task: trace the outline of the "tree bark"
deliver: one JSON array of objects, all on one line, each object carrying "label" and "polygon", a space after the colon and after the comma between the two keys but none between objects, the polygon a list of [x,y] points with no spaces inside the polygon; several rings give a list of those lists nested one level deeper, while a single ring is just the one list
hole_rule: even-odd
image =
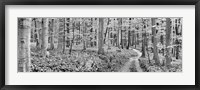
[{"label": "tree bark", "polygon": [[30,38],[31,34],[31,18],[19,18],[18,21],[18,25],[19,23],[18,28],[18,72],[30,72],[30,63],[31,65],[30,56],[30,42],[31,36]]},{"label": "tree bark", "polygon": [[150,60],[149,49],[148,46],[149,48],[148,44],[149,40],[147,36],[149,35],[146,35],[147,34],[145,30],[145,34],[146,42],[145,41],[146,46],[146,50],[148,57],[149,63],[151,63]]},{"label": "tree bark", "polygon": [[118,18],[118,48],[121,48],[121,43],[122,45],[121,41],[122,37],[121,38],[122,34],[121,35],[122,27],[122,18]]},{"label": "tree bark", "polygon": [[58,39],[59,39],[58,35],[59,37],[58,32],[59,22],[58,24],[59,20],[60,19],[56,18],[54,19],[53,32],[54,30],[53,35],[53,39],[54,43],[53,41],[54,45],[54,48],[57,52],[58,46]]},{"label": "tree bark", "polygon": [[166,18],[166,57],[165,55],[166,59],[166,66],[170,66],[171,64],[171,59],[170,48],[169,48],[171,40],[171,27],[170,29],[171,23],[169,22],[171,22],[170,18]]},{"label": "tree bark", "polygon": [[50,49],[53,50],[54,48],[54,19],[52,19],[51,22],[51,28],[50,26],[51,30],[51,36]]},{"label": "tree bark", "polygon": [[[127,46],[126,49],[129,49],[131,43],[130,37],[131,35],[130,35],[130,25],[128,26],[128,40],[127,40]],[[131,20],[128,18],[128,20]],[[129,21],[128,21],[129,22]],[[129,23],[128,23],[129,24]]]},{"label": "tree bark", "polygon": [[74,33],[75,25],[75,21],[72,21],[72,26],[73,24],[72,28],[73,32],[73,37],[71,41],[70,49],[69,54],[71,54],[74,41]]},{"label": "tree bark", "polygon": [[123,29],[123,19],[121,17],[121,47],[123,50],[124,46],[123,48],[124,44],[124,42],[122,33],[124,33],[122,29]]},{"label": "tree bark", "polygon": [[59,28],[58,33],[58,47],[57,47],[59,52],[62,52],[64,46],[63,45],[63,36],[64,30],[63,25],[64,27],[63,22],[63,18],[59,18],[58,21],[58,27],[59,25],[58,30]]},{"label": "tree bark", "polygon": [[87,30],[86,25],[86,20],[84,18],[82,24],[83,22],[83,50],[86,50],[86,34],[85,36],[86,32],[86,28]]},{"label": "tree bark", "polygon": [[155,64],[158,65],[160,65],[160,62],[158,54],[157,43],[156,29],[155,26],[155,18],[151,18],[152,22],[152,27],[153,25],[152,30],[153,37],[152,35],[153,41],[153,52],[154,54],[153,59],[155,60]]},{"label": "tree bark", "polygon": [[64,19],[64,24],[63,37],[63,55],[65,52],[65,46],[66,48],[65,41],[66,41],[65,38],[65,33],[66,31],[65,26],[66,22],[65,24],[65,17]]},{"label": "tree bark", "polygon": [[135,44],[135,30],[133,28],[132,37],[132,46],[136,45]]},{"label": "tree bark", "polygon": [[[119,22],[118,22],[117,35],[117,39],[116,46],[119,47]],[[117,19],[118,21],[118,18]]]},{"label": "tree bark", "polygon": [[137,37],[137,33],[136,31],[134,35],[136,36],[134,36],[135,40],[135,50],[137,47],[137,42],[138,44],[137,40],[138,38]]},{"label": "tree bark", "polygon": [[37,49],[39,49],[39,51],[42,47],[42,27],[40,26],[42,26],[41,22],[42,24],[42,19],[40,18],[35,19],[37,20],[36,26],[37,30],[38,38],[38,42]]},{"label": "tree bark", "polygon": [[125,49],[129,49],[131,43],[129,42],[131,42],[130,37],[130,30],[128,30],[128,41],[127,48]]},{"label": "tree bark", "polygon": [[98,38],[98,54],[104,54],[103,43],[103,30],[104,26],[103,28],[104,20],[103,18],[99,18],[99,26],[98,35],[99,33]]},{"label": "tree bark", "polygon": [[175,53],[176,51],[175,57],[176,55],[176,59],[179,59],[179,41],[176,37],[176,44],[175,42],[176,46],[176,50]]},{"label": "tree bark", "polygon": [[[160,41],[163,46],[164,44],[164,35],[161,35],[160,37]],[[165,55],[165,51],[164,46],[161,50],[163,55],[164,57]]]},{"label": "tree bark", "polygon": [[[109,17],[107,23],[106,32],[104,34],[104,44],[106,44],[106,38],[109,38],[109,28],[108,29],[109,21]],[[105,36],[107,36],[108,34],[108,37]],[[108,41],[109,41],[109,40],[108,39]],[[109,45],[109,42],[108,43]]]},{"label": "tree bark", "polygon": [[[142,57],[146,57],[146,44],[145,46],[146,42],[146,28],[144,23],[143,22],[142,33]],[[144,31],[145,31],[145,32],[144,33]]]},{"label": "tree bark", "polygon": [[37,20],[38,19],[34,18],[35,29],[36,33],[36,47],[40,46],[39,45],[39,31],[37,27]]},{"label": "tree bark", "polygon": [[49,23],[48,18],[42,18],[42,48],[43,56],[46,56],[48,45],[48,25]]}]

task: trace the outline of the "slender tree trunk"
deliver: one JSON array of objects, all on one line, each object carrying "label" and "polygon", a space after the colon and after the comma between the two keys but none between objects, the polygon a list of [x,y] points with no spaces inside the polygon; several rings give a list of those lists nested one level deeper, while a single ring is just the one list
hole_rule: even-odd
[{"label": "slender tree trunk", "polygon": [[69,54],[71,54],[73,45],[74,43],[74,33],[75,25],[75,21],[72,21],[72,27],[73,33],[73,37],[71,41],[70,49]]},{"label": "slender tree trunk", "polygon": [[123,19],[121,17],[121,48],[123,49],[124,44],[123,35],[122,36],[123,30],[122,31],[123,28]]},{"label": "slender tree trunk", "polygon": [[[163,46],[164,44],[164,35],[161,35],[160,37],[160,41]],[[164,46],[161,50],[161,52],[163,55],[164,57],[165,55],[165,51]]]},{"label": "slender tree trunk", "polygon": [[134,37],[135,39],[135,50],[137,47],[137,38],[138,40],[137,36],[137,32],[136,32]]},{"label": "slender tree trunk", "polygon": [[118,18],[118,30],[119,28],[118,33],[119,31],[118,36],[118,48],[122,48],[121,47],[122,42],[121,44],[122,39],[121,35],[122,37],[122,31],[121,33],[122,29],[122,18]]},{"label": "slender tree trunk", "polygon": [[85,37],[86,31],[86,27],[87,29],[85,20],[84,18],[83,23],[83,50],[86,50],[86,35]]},{"label": "slender tree trunk", "polygon": [[[130,26],[128,26],[128,31],[127,29],[128,35],[127,45],[125,46],[127,46],[126,49],[129,49],[130,45]],[[128,19],[129,21],[129,18]]]},{"label": "slender tree trunk", "polygon": [[38,47],[36,47],[40,50],[42,47],[42,27],[41,29],[42,24],[40,23],[42,23],[42,19],[40,18],[37,19],[38,23],[37,25],[36,23],[37,32],[38,36],[38,40],[39,44],[38,42]]},{"label": "slender tree trunk", "polygon": [[65,41],[66,43],[65,37],[65,33],[66,31],[65,26],[65,22],[66,22],[64,17],[64,25],[63,38],[63,55],[65,52],[65,46],[66,48]]},{"label": "slender tree trunk", "polygon": [[130,30],[128,30],[128,41],[127,48],[125,49],[129,49],[131,43],[129,42],[131,42],[130,37]]},{"label": "slender tree trunk", "polygon": [[119,29],[120,31],[119,26],[119,22],[118,22],[117,35],[117,42],[116,46],[119,47]]},{"label": "slender tree trunk", "polygon": [[171,23],[169,22],[171,22],[170,18],[166,18],[166,57],[165,55],[166,59],[166,66],[170,66],[171,64],[171,59],[170,48],[169,48],[171,40],[171,27],[170,29]]},{"label": "slender tree trunk", "polygon": [[54,48],[54,19],[52,19],[51,24],[51,36],[50,49],[53,50]]},{"label": "slender tree trunk", "polygon": [[59,22],[57,18],[54,19],[53,32],[54,30],[53,34],[54,38],[53,36],[54,40],[53,38],[54,43],[53,41],[54,45],[54,50],[56,50],[57,52],[58,46],[58,39],[59,39],[58,35],[59,37],[58,32],[59,23],[57,22]]},{"label": "slender tree trunk", "polygon": [[136,38],[137,42],[137,45],[141,46],[140,45],[140,35],[141,34],[137,33],[137,40]]},{"label": "slender tree trunk", "polygon": [[98,35],[99,33],[98,38],[98,54],[104,54],[103,43],[103,33],[104,23],[104,19],[103,18],[99,18],[99,26]]},{"label": "slender tree trunk", "polygon": [[43,18],[42,21],[42,37],[43,35],[42,40],[42,48],[43,56],[46,56],[46,54],[48,46],[48,25],[49,23],[48,18]]},{"label": "slender tree trunk", "polygon": [[132,37],[132,46],[136,45],[135,44],[135,32],[133,28]]},{"label": "slender tree trunk", "polygon": [[148,57],[149,63],[151,63],[150,60],[149,50],[148,45],[149,40],[147,36],[149,35],[146,35],[147,34],[146,31],[145,31],[146,44],[145,42],[146,46],[146,50]]},{"label": "slender tree trunk", "polygon": [[57,47],[59,52],[62,52],[63,50],[64,45],[63,47],[63,40],[64,42],[63,37],[64,33],[63,35],[64,30],[63,27],[64,26],[62,22],[63,22],[63,18],[59,18],[58,21],[58,30],[59,28],[58,33],[58,47]]},{"label": "slender tree trunk", "polygon": [[[146,57],[146,47],[145,47],[146,45],[145,45],[146,44],[146,29],[145,28],[147,28],[145,27],[145,24],[143,24],[144,26],[142,27],[142,57]],[[144,28],[145,27],[145,28]],[[145,32],[144,32],[145,31]]]},{"label": "slender tree trunk", "polygon": [[[104,44],[106,44],[106,38],[109,38],[109,28],[108,29],[109,21],[109,17],[107,23],[106,32],[104,34]],[[107,42],[108,44],[110,43],[108,42]],[[105,36],[107,36],[108,34],[108,37]],[[109,40],[108,39],[108,41],[109,41]]]},{"label": "slender tree trunk", "polygon": [[[108,44],[108,48],[106,49],[110,49],[111,40],[110,39],[110,28],[106,27],[108,28],[107,37],[108,42],[107,40]],[[106,38],[106,37],[105,36],[105,38]]]},{"label": "slender tree trunk", "polygon": [[39,31],[37,27],[37,20],[38,19],[34,18],[35,29],[36,33],[36,47],[40,46],[39,45]]},{"label": "slender tree trunk", "polygon": [[155,64],[158,65],[160,65],[160,60],[159,59],[157,46],[157,42],[156,29],[154,25],[155,25],[155,18],[151,18],[152,22],[152,27],[153,25],[152,29],[153,39],[153,52],[154,54],[153,59],[155,60]]},{"label": "slender tree trunk", "polygon": [[179,43],[178,39],[176,39],[176,55],[175,53],[176,59],[179,59],[179,45],[178,47]]},{"label": "slender tree trunk", "polygon": [[31,65],[30,57],[30,47],[31,31],[31,18],[19,18],[18,21],[18,25],[19,23],[18,28],[18,72],[30,72],[30,63]]},{"label": "slender tree trunk", "polygon": [[146,49],[145,44],[146,40],[145,39],[145,35],[144,34],[146,33],[143,33],[142,36],[143,37],[142,44],[142,57],[145,57],[146,55],[146,50],[145,47]]}]

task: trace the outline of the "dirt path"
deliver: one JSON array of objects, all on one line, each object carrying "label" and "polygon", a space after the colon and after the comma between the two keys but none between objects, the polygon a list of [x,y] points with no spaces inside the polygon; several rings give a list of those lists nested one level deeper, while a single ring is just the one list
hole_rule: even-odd
[{"label": "dirt path", "polygon": [[129,69],[133,61],[134,61],[134,62],[137,72],[142,72],[142,69],[140,68],[138,59],[141,57],[142,53],[139,51],[135,49],[131,49],[138,54],[136,57],[131,57],[128,62],[126,62],[124,66],[118,71],[123,72],[128,72],[131,70]]}]

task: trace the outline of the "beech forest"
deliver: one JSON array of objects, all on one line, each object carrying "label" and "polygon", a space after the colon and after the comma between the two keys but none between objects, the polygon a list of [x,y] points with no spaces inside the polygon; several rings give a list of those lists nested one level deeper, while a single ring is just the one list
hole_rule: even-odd
[{"label": "beech forest", "polygon": [[18,17],[18,35],[17,39],[18,43],[18,61],[17,66],[18,72],[182,72],[182,18],[176,17]]}]

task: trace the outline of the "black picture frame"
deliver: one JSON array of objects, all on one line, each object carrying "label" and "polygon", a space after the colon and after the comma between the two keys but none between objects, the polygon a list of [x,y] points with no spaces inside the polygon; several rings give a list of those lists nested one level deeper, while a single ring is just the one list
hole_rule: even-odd
[{"label": "black picture frame", "polygon": [[[105,90],[115,89],[138,90],[161,90],[159,89],[166,90],[190,90],[199,89],[200,83],[199,75],[200,71],[200,64],[199,60],[200,55],[198,55],[198,54],[200,50],[198,46],[199,46],[200,30],[200,0],[1,0],[0,3],[0,38],[1,36],[0,43],[0,53],[1,51],[0,58],[0,86],[1,90],[35,90],[33,89],[42,90],[75,90],[80,89],[78,90],[85,89],[85,90],[89,89],[94,90],[92,89]],[[195,50],[196,48],[195,55],[195,85],[111,85],[113,86],[107,85],[91,85],[93,86],[85,85],[80,86],[72,85],[22,85],[5,85],[5,63],[6,57],[5,59],[6,54],[5,47],[6,49],[5,36],[5,6],[7,5],[195,5]]]}]

